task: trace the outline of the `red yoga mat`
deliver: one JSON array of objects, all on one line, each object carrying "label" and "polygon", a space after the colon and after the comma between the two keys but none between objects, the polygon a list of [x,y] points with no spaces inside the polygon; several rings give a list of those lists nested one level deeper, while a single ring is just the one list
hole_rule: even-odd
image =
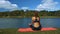
[{"label": "red yoga mat", "polygon": [[[36,32],[34,31],[30,28],[20,28],[19,27],[18,32]],[[50,27],[48,28],[43,28],[39,31],[47,31],[56,30],[58,29]]]}]

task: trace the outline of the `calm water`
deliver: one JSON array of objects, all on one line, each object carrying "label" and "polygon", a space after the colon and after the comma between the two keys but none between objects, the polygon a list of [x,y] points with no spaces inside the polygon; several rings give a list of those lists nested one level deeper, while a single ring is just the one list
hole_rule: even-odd
[{"label": "calm water", "polygon": [[[31,23],[31,18],[0,18],[0,28],[25,28],[30,26],[27,24]],[[42,27],[55,27],[60,28],[60,18],[41,18],[40,20]]]}]

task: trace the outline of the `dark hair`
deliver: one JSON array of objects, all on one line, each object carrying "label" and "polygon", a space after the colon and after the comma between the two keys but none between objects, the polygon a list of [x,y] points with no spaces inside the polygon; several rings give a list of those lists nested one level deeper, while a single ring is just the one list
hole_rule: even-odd
[{"label": "dark hair", "polygon": [[36,12],[35,10],[34,15],[35,17],[39,17],[38,14],[37,10]]}]

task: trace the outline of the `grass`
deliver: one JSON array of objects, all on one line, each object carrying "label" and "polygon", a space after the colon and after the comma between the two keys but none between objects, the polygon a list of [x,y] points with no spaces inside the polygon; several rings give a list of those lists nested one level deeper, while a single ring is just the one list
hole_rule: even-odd
[{"label": "grass", "polygon": [[7,28],[9,29],[0,29],[0,34],[60,34],[60,28],[57,29],[59,30],[53,31],[44,31],[32,32],[22,32],[24,33],[16,31],[19,29],[15,28],[9,28],[11,29]]}]

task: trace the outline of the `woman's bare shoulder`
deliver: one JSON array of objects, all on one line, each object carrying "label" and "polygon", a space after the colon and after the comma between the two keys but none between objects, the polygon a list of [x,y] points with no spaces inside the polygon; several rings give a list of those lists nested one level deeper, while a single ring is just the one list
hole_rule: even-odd
[{"label": "woman's bare shoulder", "polygon": [[35,19],[34,15],[32,18],[33,19]]}]

